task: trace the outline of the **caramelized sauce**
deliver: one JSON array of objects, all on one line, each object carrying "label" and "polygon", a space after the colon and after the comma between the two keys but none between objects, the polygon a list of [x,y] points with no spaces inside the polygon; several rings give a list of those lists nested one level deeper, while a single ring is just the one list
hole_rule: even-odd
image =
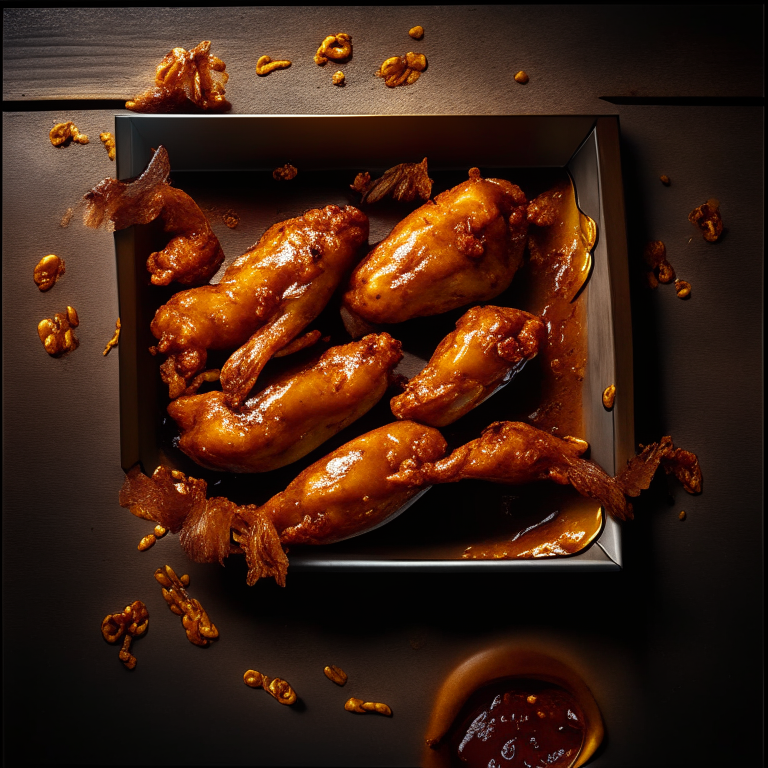
[{"label": "caramelized sauce", "polygon": [[563,689],[553,686],[547,686],[535,681],[511,680],[491,687],[480,692],[481,703],[472,708],[452,737],[452,752],[459,761],[455,764],[478,768],[565,768],[574,763],[582,747],[586,727],[584,715],[573,697]]}]

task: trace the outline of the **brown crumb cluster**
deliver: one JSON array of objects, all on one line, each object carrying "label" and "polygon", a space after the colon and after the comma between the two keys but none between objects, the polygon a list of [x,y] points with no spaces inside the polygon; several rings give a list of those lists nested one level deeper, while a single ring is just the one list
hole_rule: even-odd
[{"label": "brown crumb cluster", "polygon": [[665,175],[661,175],[660,178],[661,183],[666,186],[671,186],[671,180],[669,176]]},{"label": "brown crumb cluster", "polygon": [[329,35],[325,37],[318,48],[314,58],[315,63],[319,66],[324,66],[330,60],[338,62],[345,61],[351,57],[353,51],[351,35],[344,33],[338,33],[334,35]]},{"label": "brown crumb cluster", "polygon": [[43,257],[34,268],[33,277],[35,283],[41,292],[49,291],[65,272],[65,262],[54,254],[50,254]]},{"label": "brown crumb cluster", "polygon": [[675,280],[675,285],[676,293],[679,298],[684,299],[690,297],[691,293],[691,286],[689,282],[682,280]]},{"label": "brown crumb cluster", "polygon": [[296,702],[297,696],[294,690],[287,681],[280,678],[271,678],[255,670],[249,669],[244,674],[243,680],[246,685],[253,688],[261,688],[282,704],[287,705],[291,705]]},{"label": "brown crumb cluster", "polygon": [[231,106],[225,97],[225,85],[229,76],[226,72],[226,64],[210,52],[211,41],[203,41],[194,48],[188,51],[181,47],[174,48],[165,56],[157,67],[154,86],[144,93],[125,103],[126,109],[144,113],[166,113],[201,109],[205,111],[225,111]]},{"label": "brown crumb cluster", "polygon": [[107,615],[102,622],[101,631],[105,640],[110,643],[116,643],[123,637],[123,644],[118,657],[127,669],[132,669],[136,668],[137,660],[130,652],[130,648],[133,638],[142,636],[148,628],[149,615],[145,604],[141,601],[135,601],[119,613]]},{"label": "brown crumb cluster", "polygon": [[114,161],[116,156],[116,145],[115,140],[111,132],[103,132],[98,136],[104,145],[106,150],[107,150],[109,159]]},{"label": "brown crumb cluster", "polygon": [[643,255],[644,260],[649,269],[648,282],[654,289],[659,282],[666,284],[672,282],[676,277],[674,269],[667,259],[665,244],[661,241],[652,241],[645,247]]},{"label": "brown crumb cluster", "polygon": [[344,86],[346,78],[344,73],[340,70],[333,74],[332,79],[332,83],[337,86]]},{"label": "brown crumb cluster", "polygon": [[257,59],[256,68],[257,75],[262,77],[267,75],[276,70],[285,69],[291,66],[292,62],[289,60],[272,60],[269,56],[265,55]]},{"label": "brown crumb cluster", "polygon": [[329,665],[324,668],[324,675],[330,680],[340,686],[344,686],[348,679],[347,674],[339,667],[335,665]]},{"label": "brown crumb cluster", "polygon": [[240,220],[238,214],[231,210],[228,210],[222,214],[222,220],[227,227],[231,229],[235,229],[238,225]]},{"label": "brown crumb cluster", "polygon": [[427,157],[419,163],[402,163],[389,169],[378,179],[371,181],[370,173],[364,172],[358,174],[350,188],[362,195],[361,204],[366,203],[373,204],[388,195],[396,201],[408,202],[414,200],[417,196],[424,200],[429,200],[431,193],[433,181],[428,174]]},{"label": "brown crumb cluster", "polygon": [[686,519],[687,515],[685,511],[683,510],[681,510],[678,516],[679,518],[679,520],[683,521]]},{"label": "brown crumb cluster", "polygon": [[421,25],[417,25],[410,29],[408,33],[410,37],[416,40],[421,40],[424,35],[424,29]]},{"label": "brown crumb cluster", "polygon": [[696,208],[689,215],[689,221],[697,226],[701,231],[705,240],[709,242],[716,242],[722,237],[724,229],[722,220],[719,208],[720,204],[717,199],[711,198],[707,202]]},{"label": "brown crumb cluster", "polygon": [[186,590],[189,583],[189,575],[183,575],[180,579],[169,565],[155,571],[155,578],[162,587],[162,594],[172,612],[182,617],[182,624],[189,642],[204,648],[209,645],[211,640],[219,638],[219,632],[198,600],[190,597]]},{"label": "brown crumb cluster", "polygon": [[409,52],[402,56],[394,56],[385,60],[375,75],[383,78],[386,86],[391,88],[414,84],[428,65],[425,55]]},{"label": "brown crumb cluster", "polygon": [[68,306],[65,313],[56,313],[53,318],[43,319],[38,325],[38,335],[46,351],[51,356],[58,357],[77,348],[79,342],[73,331],[79,324],[79,319],[76,311],[73,307]]},{"label": "brown crumb cluster", "polygon": [[298,172],[297,168],[290,164],[285,164],[284,166],[274,169],[272,175],[274,179],[280,181],[288,181],[294,179]]},{"label": "brown crumb cluster", "polygon": [[393,712],[390,707],[384,703],[374,702],[365,702],[364,700],[352,697],[345,704],[345,710],[350,712],[361,713],[376,713],[391,717]]},{"label": "brown crumb cluster", "polygon": [[89,144],[89,136],[82,134],[72,121],[57,124],[51,129],[49,135],[51,143],[55,147],[65,146],[71,143]]},{"label": "brown crumb cluster", "polygon": [[520,84],[524,85],[528,83],[530,79],[528,74],[525,71],[521,70],[514,75],[514,80]]}]

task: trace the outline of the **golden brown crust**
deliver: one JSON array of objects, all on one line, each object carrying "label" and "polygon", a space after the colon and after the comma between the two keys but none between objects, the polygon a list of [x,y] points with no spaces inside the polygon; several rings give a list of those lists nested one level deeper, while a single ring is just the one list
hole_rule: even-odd
[{"label": "golden brown crust", "polygon": [[507,288],[522,261],[527,229],[525,196],[518,187],[505,180],[485,179],[473,174],[467,181],[439,195],[403,219],[354,271],[344,298],[344,306],[352,314],[370,323],[398,323],[414,317],[437,314],[471,303],[489,301]]},{"label": "golden brown crust", "polygon": [[402,357],[400,342],[383,333],[328,350],[313,364],[281,376],[264,389],[246,401],[239,413],[227,407],[223,391],[178,398],[168,406],[168,412],[181,429],[180,449],[203,467],[234,472],[265,472],[284,466],[304,456],[368,411],[383,395],[387,388],[390,373]]},{"label": "golden brown crust", "polygon": [[404,392],[391,400],[392,413],[399,419],[410,419],[437,427],[446,426],[464,415],[486,398],[520,369],[526,361],[535,356],[546,340],[546,328],[539,318],[527,312],[506,307],[486,306],[471,309],[458,320],[455,330],[441,341],[425,368],[409,382]]}]

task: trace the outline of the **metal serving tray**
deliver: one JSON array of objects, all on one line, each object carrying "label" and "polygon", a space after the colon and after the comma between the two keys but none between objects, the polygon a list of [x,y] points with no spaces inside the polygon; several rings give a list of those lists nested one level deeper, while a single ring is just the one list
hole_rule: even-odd
[{"label": "metal serving tray", "polygon": [[[329,203],[356,204],[360,197],[348,188],[356,173],[367,169],[373,175],[401,162],[428,159],[436,193],[463,180],[469,167],[520,183],[567,172],[573,180],[580,209],[597,223],[598,234],[592,274],[584,293],[588,332],[587,367],[583,391],[584,437],[591,445],[591,457],[611,475],[634,455],[632,350],[627,254],[617,117],[569,116],[155,116],[121,115],[116,117],[117,173],[121,181],[141,174],[159,144],[168,149],[174,185],[189,193],[207,214],[227,256],[223,269],[256,242],[269,225]],[[392,420],[387,397],[367,415],[296,464],[264,475],[235,476],[203,470],[173,447],[173,423],[164,414],[167,397],[158,372],[159,361],[147,352],[154,340],[148,328],[155,311],[176,290],[151,286],[145,266],[147,253],[162,247],[160,227],[156,223],[115,233],[122,332],[120,343],[121,462],[126,471],[139,461],[147,473],[163,462],[208,481],[210,495],[225,495],[240,503],[262,503],[285,486],[305,467],[358,434]],[[377,530],[331,546],[291,550],[291,569],[334,570],[483,571],[619,570],[621,566],[620,528],[608,518],[596,543],[576,555],[528,560],[464,560],[460,554],[477,530],[492,531],[511,488],[485,483],[468,482],[432,488],[403,515]],[[514,418],[515,382],[444,431],[451,446],[475,438],[490,421]],[[398,335],[411,357],[425,360],[466,308],[436,319],[421,319]],[[371,218],[371,244],[384,237],[411,208],[384,203],[365,210]],[[330,308],[315,324],[343,344],[337,308]],[[270,172],[288,161],[301,170],[292,182],[274,182]],[[602,408],[601,394],[608,383],[615,383],[618,395],[612,412]],[[237,230],[228,230],[218,214],[233,209],[241,218]],[[551,484],[540,485],[540,492],[559,498]]]}]

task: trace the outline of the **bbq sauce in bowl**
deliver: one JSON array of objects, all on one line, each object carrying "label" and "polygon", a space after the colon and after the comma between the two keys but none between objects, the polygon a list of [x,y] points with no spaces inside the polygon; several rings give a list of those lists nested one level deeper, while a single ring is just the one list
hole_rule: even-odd
[{"label": "bbq sauce in bowl", "polygon": [[450,740],[455,764],[472,768],[567,768],[573,765],[581,750],[585,732],[585,718],[574,698],[565,689],[531,680],[515,679],[501,682],[485,688],[473,695],[464,707],[465,714]]}]

